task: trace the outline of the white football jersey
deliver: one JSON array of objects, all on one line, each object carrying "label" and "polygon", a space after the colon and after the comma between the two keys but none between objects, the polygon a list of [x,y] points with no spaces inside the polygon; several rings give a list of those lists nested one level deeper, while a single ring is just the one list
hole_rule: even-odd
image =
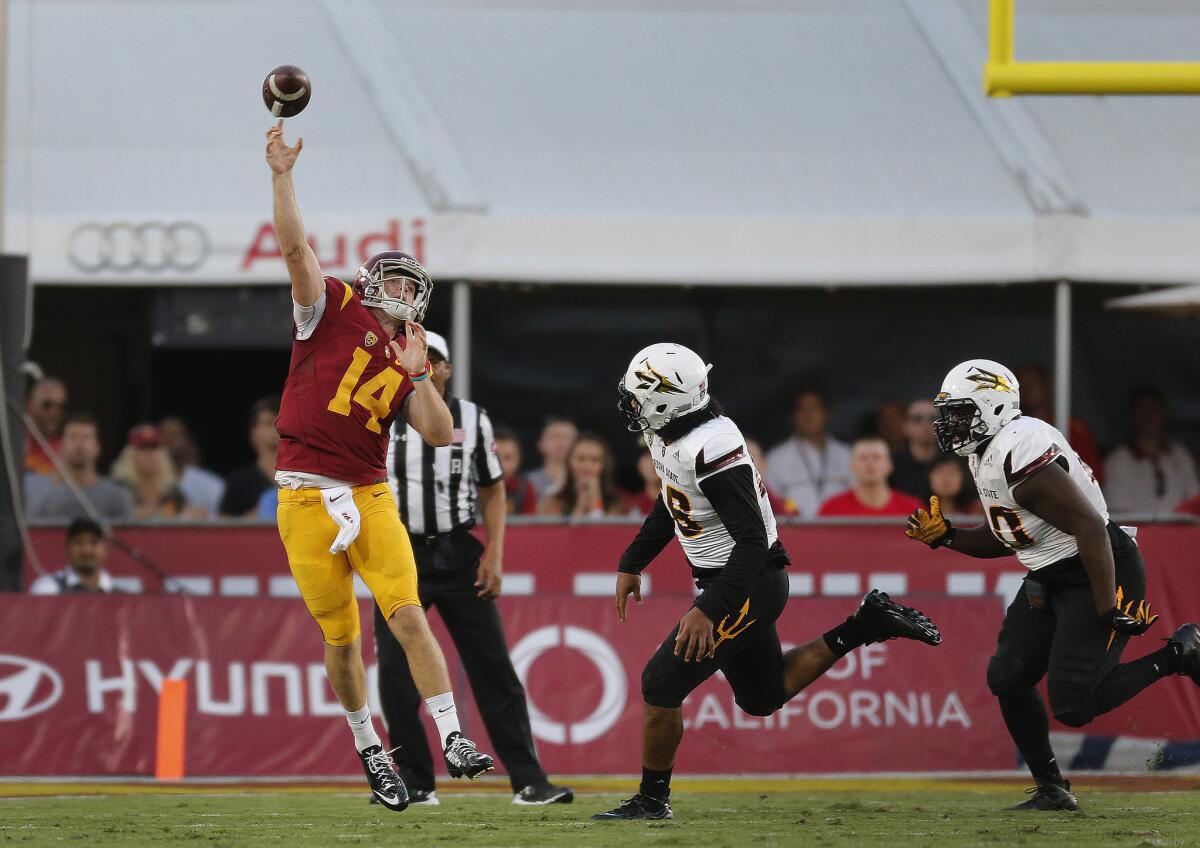
[{"label": "white football jersey", "polygon": [[675,523],[675,533],[693,567],[718,569],[725,566],[734,547],[735,541],[700,488],[700,483],[711,475],[742,465],[750,466],[753,473],[769,548],[778,540],[776,523],[761,476],[754,467],[741,432],[731,419],[723,416],[705,422],[680,439],[668,445],[652,433],[647,433],[647,444],[662,485],[662,496]]},{"label": "white football jersey", "polygon": [[1109,518],[1106,501],[1090,469],[1070,447],[1065,437],[1055,428],[1042,420],[1021,416],[1006,424],[991,440],[982,454],[971,454],[969,463],[990,529],[997,539],[1014,550],[1021,563],[1030,570],[1036,570],[1076,554],[1078,550],[1074,537],[1061,531],[1020,505],[1014,497],[1014,489],[1032,474],[1052,462],[1065,463],[1067,473],[1106,522]]}]

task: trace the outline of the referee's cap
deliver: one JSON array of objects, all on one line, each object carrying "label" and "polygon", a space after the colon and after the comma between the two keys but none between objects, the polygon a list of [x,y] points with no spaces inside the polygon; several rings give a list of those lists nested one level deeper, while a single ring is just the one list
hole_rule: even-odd
[{"label": "referee's cap", "polygon": [[426,335],[427,347],[429,351],[435,351],[440,354],[445,361],[449,362],[450,360],[448,343],[444,337],[438,333],[426,330]]}]

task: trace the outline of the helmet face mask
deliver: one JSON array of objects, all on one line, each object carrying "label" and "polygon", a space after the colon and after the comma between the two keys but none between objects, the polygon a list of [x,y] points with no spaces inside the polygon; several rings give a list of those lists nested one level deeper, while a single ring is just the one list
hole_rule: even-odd
[{"label": "helmet face mask", "polygon": [[1021,414],[1018,381],[1009,369],[997,362],[979,359],[966,361],[954,367],[947,375],[933,403],[939,414],[933,425],[939,450],[966,457],[976,451],[981,444],[994,436],[1006,425]]},{"label": "helmet face mask", "polygon": [[626,428],[633,432],[658,431],[671,422],[708,406],[710,400],[707,375],[711,368],[696,354],[684,346],[672,343],[658,343],[641,350],[631,361],[618,385],[618,413]]},{"label": "helmet face mask", "polygon": [[[433,281],[417,260],[409,255],[399,251],[389,251],[372,256],[355,274],[354,285],[360,294],[363,305],[380,309],[397,320],[420,322],[424,317],[432,293]],[[390,280],[403,280],[414,288],[412,302],[388,294],[386,284]]]}]

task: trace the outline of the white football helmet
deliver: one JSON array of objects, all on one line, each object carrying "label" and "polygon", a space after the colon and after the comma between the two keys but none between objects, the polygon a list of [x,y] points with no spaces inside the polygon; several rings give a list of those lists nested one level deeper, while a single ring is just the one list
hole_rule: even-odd
[{"label": "white football helmet", "polygon": [[627,428],[632,431],[659,430],[671,422],[689,413],[705,408],[710,400],[707,375],[712,366],[690,349],[675,343],[657,343],[644,348],[635,355],[618,385],[618,411]]},{"label": "white football helmet", "polygon": [[939,449],[944,452],[953,452],[961,456],[968,456],[985,440],[994,436],[1008,423],[1020,415],[1019,383],[1011,371],[995,361],[984,359],[973,359],[961,363],[953,368],[944,379],[941,390],[933,401],[939,416],[933,425]]}]

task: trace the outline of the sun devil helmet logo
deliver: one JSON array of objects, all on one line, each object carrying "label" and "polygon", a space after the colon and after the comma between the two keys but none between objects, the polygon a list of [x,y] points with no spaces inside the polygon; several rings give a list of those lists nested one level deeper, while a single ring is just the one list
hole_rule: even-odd
[{"label": "sun devil helmet logo", "polygon": [[683,394],[685,390],[656,370],[647,363],[643,364],[635,373],[639,381],[636,389],[643,390],[650,390],[666,394]]},{"label": "sun devil helmet logo", "polygon": [[973,366],[974,372],[967,375],[966,379],[976,384],[976,388],[971,391],[992,390],[1011,393],[1015,390],[1003,375],[998,374],[988,371],[977,366]]},{"label": "sun devil helmet logo", "polygon": [[10,721],[24,719],[49,709],[60,699],[63,689],[62,680],[56,671],[45,664],[23,657],[11,655],[0,655],[0,721]]}]

